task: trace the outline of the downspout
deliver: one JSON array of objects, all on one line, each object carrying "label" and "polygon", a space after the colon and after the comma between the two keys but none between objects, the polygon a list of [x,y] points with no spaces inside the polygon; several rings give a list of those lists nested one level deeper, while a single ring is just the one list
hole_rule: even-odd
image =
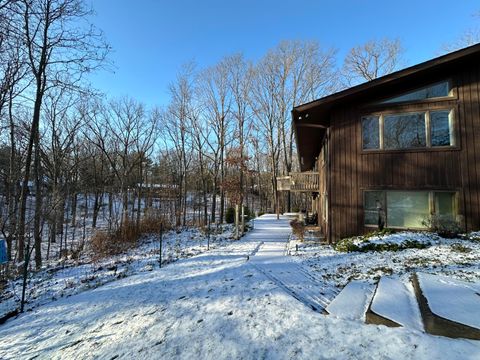
[{"label": "downspout", "polygon": [[327,174],[326,178],[327,184],[327,211],[328,215],[327,220],[328,220],[327,227],[328,227],[327,234],[327,239],[329,244],[332,244],[332,229],[331,222],[332,218],[331,209],[331,163],[332,145],[330,139],[331,126],[326,130],[327,146],[328,150],[327,165]]}]

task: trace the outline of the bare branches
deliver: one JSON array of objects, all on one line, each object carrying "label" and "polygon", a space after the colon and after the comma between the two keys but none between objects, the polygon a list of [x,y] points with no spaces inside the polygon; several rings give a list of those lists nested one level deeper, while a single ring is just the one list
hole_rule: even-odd
[{"label": "bare branches", "polygon": [[378,41],[372,40],[362,45],[352,48],[345,58],[343,71],[346,82],[350,86],[360,82],[373,80],[379,77],[393,72],[398,69],[402,64],[402,59],[403,49],[399,39],[391,40],[386,38]]},{"label": "bare branches", "polygon": [[474,45],[480,43],[480,10],[472,15],[479,23],[475,26],[467,29],[456,39],[450,43],[443,44],[440,50],[440,53],[446,53],[461,49],[462,48]]}]

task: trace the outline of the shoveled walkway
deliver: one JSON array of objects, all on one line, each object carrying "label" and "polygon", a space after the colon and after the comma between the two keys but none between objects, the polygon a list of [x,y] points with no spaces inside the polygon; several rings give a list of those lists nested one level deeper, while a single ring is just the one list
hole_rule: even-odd
[{"label": "shoveled walkway", "polygon": [[315,311],[322,312],[333,297],[333,294],[325,294],[321,282],[312,275],[292,258],[285,255],[286,250],[286,246],[289,240],[291,229],[289,223],[289,218],[282,216],[277,220],[276,215],[267,214],[260,217],[255,220],[255,228],[247,235],[246,240],[258,242],[260,241],[260,245],[252,255],[250,259],[250,264],[269,278],[277,285],[289,294]]}]

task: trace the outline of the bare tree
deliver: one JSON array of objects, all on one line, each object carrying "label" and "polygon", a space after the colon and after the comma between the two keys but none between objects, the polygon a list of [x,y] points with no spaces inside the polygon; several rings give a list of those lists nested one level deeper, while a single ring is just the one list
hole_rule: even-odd
[{"label": "bare tree", "polygon": [[228,65],[225,59],[214,66],[206,69],[201,73],[199,78],[198,95],[202,106],[204,119],[212,132],[212,136],[207,139],[206,143],[209,148],[209,153],[213,154],[213,167],[212,172],[214,185],[213,183],[212,207],[211,211],[212,223],[216,218],[217,195],[220,195],[219,221],[223,222],[224,218],[225,204],[225,193],[222,186],[225,178],[225,165],[226,151],[227,147],[232,140],[231,131],[232,120],[231,115],[232,97],[231,90],[229,86],[229,78]]},{"label": "bare tree", "polygon": [[381,40],[371,40],[362,45],[352,48],[347,55],[344,61],[343,74],[348,87],[360,82],[369,81],[393,72],[401,67],[403,63],[402,56],[404,51],[399,39],[392,40],[385,38]]},{"label": "bare tree", "polygon": [[171,84],[169,88],[171,97],[171,101],[163,117],[162,125],[162,132],[166,141],[166,148],[173,148],[173,155],[178,160],[177,185],[179,186],[176,220],[178,226],[182,223],[185,227],[187,218],[187,195],[188,173],[193,156],[191,149],[192,147],[191,131],[189,129],[192,117],[192,104],[194,92],[193,82],[195,65],[194,63],[188,63],[184,65],[179,73],[175,82]]},{"label": "bare tree", "polygon": [[[48,217],[49,221],[50,233],[49,243],[55,243],[58,235],[63,235],[64,211],[67,193],[66,191],[67,185],[72,174],[78,166],[78,162],[73,158],[77,135],[84,123],[84,118],[72,114],[76,108],[76,106],[79,101],[78,94],[70,91],[66,87],[51,88],[46,95],[43,107],[43,118],[45,121],[44,149],[42,158],[44,175],[49,179],[51,196],[50,199],[50,207],[51,211]],[[62,236],[60,246],[62,249],[63,237]],[[36,258],[36,262],[41,260]]]},{"label": "bare tree", "polygon": [[[263,130],[268,144],[270,160],[270,168],[273,197],[277,211],[279,205],[276,187],[276,178],[282,173],[288,173],[293,170],[294,162],[293,153],[294,149],[293,132],[291,126],[291,109],[300,103],[311,101],[320,96],[325,95],[333,91],[337,85],[334,62],[335,50],[322,50],[317,42],[284,41],[275,48],[269,51],[256,67],[254,85],[252,89],[252,106],[259,128]],[[290,193],[287,200],[287,207],[290,211]]]},{"label": "bare tree", "polygon": [[252,117],[250,106],[250,95],[254,73],[252,65],[244,59],[243,55],[238,54],[226,58],[225,61],[229,75],[229,85],[233,101],[232,110],[232,114],[236,121],[234,140],[238,145],[238,150],[237,155],[240,159],[239,174],[239,190],[240,194],[239,201],[239,205],[242,206],[244,202],[246,174],[247,166],[247,140],[250,134]]},{"label": "bare tree", "polygon": [[279,174],[279,168],[281,149],[281,131],[278,125],[280,117],[278,106],[275,96],[277,84],[275,61],[273,54],[270,53],[258,64],[255,70],[255,77],[254,86],[252,87],[251,106],[258,124],[259,135],[266,140],[268,150],[269,168],[273,205],[276,212],[279,208],[277,186],[276,180]]},{"label": "bare tree", "polygon": [[119,99],[112,100],[97,113],[93,113],[88,122],[90,133],[85,134],[103,153],[118,183],[122,202],[121,224],[128,218],[129,187],[138,185],[131,180],[137,178],[132,175],[134,170],[141,166],[146,157],[151,151],[155,137],[156,118],[148,118],[143,104],[131,98],[125,97]]},{"label": "bare tree", "polygon": [[[32,156],[39,157],[39,126],[43,99],[46,92],[50,87],[63,83],[64,86],[77,87],[85,74],[99,67],[105,59],[108,47],[103,40],[102,34],[91,25],[85,23],[91,11],[86,9],[82,0],[21,0],[19,10],[24,22],[22,35],[26,50],[27,65],[33,78],[33,97],[34,101],[30,135],[26,156],[24,176],[22,183],[18,241],[18,259],[22,259],[24,255],[24,247],[26,212],[26,208],[31,168]],[[34,234],[36,243],[40,241],[40,220],[36,214]],[[41,187],[37,180],[36,188]],[[38,203],[42,197],[37,197]],[[33,154],[34,144],[36,149]]]},{"label": "bare tree", "polygon": [[[444,44],[441,48],[440,53],[446,53],[461,49],[470,46],[480,43],[480,24],[471,28],[466,29],[460,36],[450,43]],[[480,20],[480,11],[472,15],[478,20]]]}]

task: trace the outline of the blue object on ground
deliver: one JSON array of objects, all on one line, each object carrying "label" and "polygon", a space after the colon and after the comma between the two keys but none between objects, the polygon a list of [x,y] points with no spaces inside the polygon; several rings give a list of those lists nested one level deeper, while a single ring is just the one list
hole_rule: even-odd
[{"label": "blue object on ground", "polygon": [[6,263],[8,260],[7,256],[7,252],[6,241],[4,240],[0,240],[0,264]]}]

